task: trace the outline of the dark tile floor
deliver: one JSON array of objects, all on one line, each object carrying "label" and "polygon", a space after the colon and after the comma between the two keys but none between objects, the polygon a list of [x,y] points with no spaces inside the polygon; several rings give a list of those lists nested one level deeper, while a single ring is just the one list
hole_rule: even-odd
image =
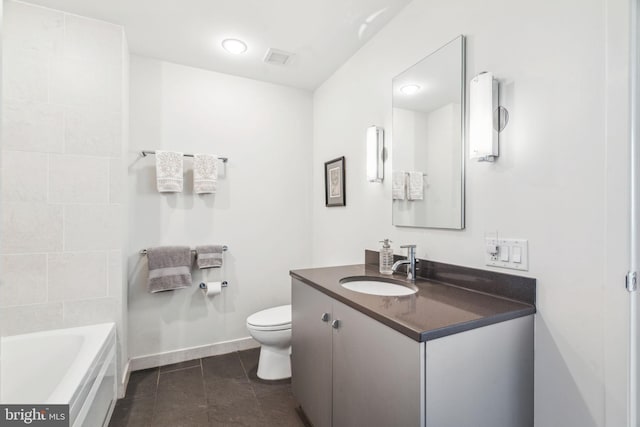
[{"label": "dark tile floor", "polygon": [[256,375],[259,353],[259,348],[240,352],[206,358],[134,372],[131,375],[125,397],[117,402],[109,427],[165,427],[233,426],[304,426],[295,409],[297,405],[291,393],[290,380],[267,382],[260,380]]}]

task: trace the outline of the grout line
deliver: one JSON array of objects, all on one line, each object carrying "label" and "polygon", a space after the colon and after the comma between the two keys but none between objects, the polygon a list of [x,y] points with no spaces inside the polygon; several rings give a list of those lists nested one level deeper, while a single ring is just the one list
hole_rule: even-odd
[{"label": "grout line", "polygon": [[244,363],[242,360],[241,356],[240,358],[240,353],[241,352],[237,351],[235,352],[239,360],[244,373],[246,378],[249,379],[248,373]]},{"label": "grout line", "polygon": [[[123,155],[116,155],[110,154],[102,155],[98,154],[82,153],[59,151],[38,150],[17,148],[12,147],[1,150],[4,152],[31,153],[40,154],[44,154],[60,156],[65,158],[72,157],[78,157],[84,159],[86,158],[93,159],[120,160],[123,159]],[[63,150],[66,150],[66,144],[63,148]]]},{"label": "grout line", "polygon": [[61,301],[50,301],[31,303],[24,304],[10,305],[0,306],[0,309],[10,309],[22,307],[34,307],[38,306],[49,305],[62,304],[64,300],[59,300]]},{"label": "grout line", "polygon": [[157,401],[159,382],[160,373],[160,369],[159,367],[155,369],[157,369],[157,373],[156,386],[153,395],[153,407],[151,417],[150,415],[149,425],[155,421],[155,417],[157,408]]},{"label": "grout line", "polygon": [[205,380],[204,375],[202,364],[202,358],[199,358],[200,376],[202,390],[202,394],[204,405],[206,409],[205,412],[206,410],[207,421],[209,421],[209,397],[207,391],[207,385]]},{"label": "grout line", "polygon": [[249,380],[249,384],[252,384],[251,380],[250,380],[247,368],[245,365],[245,364],[239,354],[239,352],[236,352],[238,358],[240,362],[246,379]]},{"label": "grout line", "polygon": [[258,405],[258,409],[264,418],[264,414],[261,405],[261,403],[254,388],[253,382],[250,378],[246,367],[240,356],[240,352],[236,351],[235,353],[239,360],[244,373],[251,391]]},{"label": "grout line", "polygon": [[[187,367],[177,368],[165,371],[159,371],[159,373],[160,375],[180,371],[197,368],[198,367],[202,367],[199,365],[193,365]],[[201,373],[202,371],[202,369],[201,368]]]}]

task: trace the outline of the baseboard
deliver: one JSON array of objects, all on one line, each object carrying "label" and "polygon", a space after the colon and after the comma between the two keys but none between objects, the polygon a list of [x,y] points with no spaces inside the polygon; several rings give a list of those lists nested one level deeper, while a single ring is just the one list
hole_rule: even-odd
[{"label": "baseboard", "polygon": [[160,353],[140,356],[130,359],[128,371],[136,371],[200,358],[230,353],[258,347],[261,345],[251,337],[247,337],[234,340],[222,342],[201,346],[193,347]]}]

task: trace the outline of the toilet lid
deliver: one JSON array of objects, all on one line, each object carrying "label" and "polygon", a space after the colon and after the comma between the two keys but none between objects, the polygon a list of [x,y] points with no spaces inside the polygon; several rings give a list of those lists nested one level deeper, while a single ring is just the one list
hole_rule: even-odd
[{"label": "toilet lid", "polygon": [[263,310],[253,314],[247,318],[247,324],[260,327],[290,325],[292,316],[291,311],[291,305],[284,305]]}]

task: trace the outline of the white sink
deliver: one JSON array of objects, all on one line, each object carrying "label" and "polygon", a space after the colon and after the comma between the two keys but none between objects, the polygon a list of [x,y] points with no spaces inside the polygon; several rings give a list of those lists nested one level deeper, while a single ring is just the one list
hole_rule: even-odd
[{"label": "white sink", "polygon": [[341,280],[340,281],[342,287],[356,292],[382,296],[402,296],[411,295],[417,292],[417,289],[409,287],[405,285],[392,282],[391,279],[387,280],[375,278],[348,277]]}]

